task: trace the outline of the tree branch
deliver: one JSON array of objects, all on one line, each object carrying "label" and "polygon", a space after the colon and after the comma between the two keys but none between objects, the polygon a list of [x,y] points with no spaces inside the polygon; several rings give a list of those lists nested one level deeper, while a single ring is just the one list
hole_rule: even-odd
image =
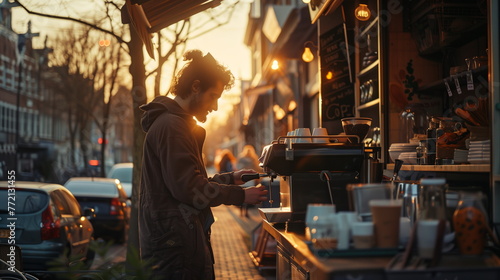
[{"label": "tree branch", "polygon": [[42,13],[30,10],[25,6],[18,0],[15,0],[16,3],[28,13],[34,15],[51,18],[56,19],[65,20],[74,22],[90,27],[94,29],[110,35],[114,37],[118,42],[127,44],[129,43],[116,34],[109,30],[100,27],[94,24],[87,22],[83,20],[70,17],[54,15]]}]

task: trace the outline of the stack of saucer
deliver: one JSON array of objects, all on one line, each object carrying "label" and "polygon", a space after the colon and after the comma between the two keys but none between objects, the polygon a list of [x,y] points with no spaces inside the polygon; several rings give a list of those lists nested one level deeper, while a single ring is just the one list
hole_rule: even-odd
[{"label": "stack of saucer", "polygon": [[481,141],[470,141],[468,157],[468,162],[474,164],[485,164],[490,163],[491,151],[491,141],[489,140],[485,140]]},{"label": "stack of saucer", "polygon": [[463,149],[455,149],[454,152],[454,163],[458,164],[462,163],[466,163],[468,159],[469,150]]},{"label": "stack of saucer", "polygon": [[417,157],[417,156],[416,152],[402,152],[401,154],[400,152],[399,159],[401,160],[405,163],[404,164],[414,165],[418,164]]},{"label": "stack of saucer", "polygon": [[390,147],[388,151],[391,159],[393,162],[400,157],[400,154],[405,153],[412,152],[416,152],[416,147],[419,145],[415,143],[393,143]]}]

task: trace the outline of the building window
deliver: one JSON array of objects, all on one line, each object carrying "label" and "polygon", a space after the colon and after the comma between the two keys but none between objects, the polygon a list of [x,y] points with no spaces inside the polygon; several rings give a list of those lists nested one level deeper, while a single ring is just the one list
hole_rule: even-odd
[{"label": "building window", "polygon": [[0,102],[0,131],[5,131],[5,118],[6,120],[5,110],[3,102]]}]

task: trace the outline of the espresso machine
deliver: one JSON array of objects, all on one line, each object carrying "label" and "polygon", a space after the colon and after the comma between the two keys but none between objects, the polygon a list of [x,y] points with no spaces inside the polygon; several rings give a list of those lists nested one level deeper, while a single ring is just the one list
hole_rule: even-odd
[{"label": "espresso machine", "polygon": [[[280,208],[260,208],[261,216],[271,222],[304,222],[308,203],[317,203],[336,204],[336,211],[347,211],[350,207],[346,185],[361,182],[361,174],[365,157],[364,146],[356,135],[350,135],[336,136],[327,136],[330,140],[325,143],[293,143],[288,136],[280,137],[264,149],[262,167],[268,176],[280,178]],[[336,138],[349,139],[348,137],[356,137],[358,141],[338,141],[332,140]]]}]

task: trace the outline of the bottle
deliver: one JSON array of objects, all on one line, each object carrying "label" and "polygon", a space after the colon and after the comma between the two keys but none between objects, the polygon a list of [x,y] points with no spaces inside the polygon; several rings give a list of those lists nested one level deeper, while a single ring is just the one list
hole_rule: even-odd
[{"label": "bottle", "polygon": [[473,193],[465,192],[460,192],[458,205],[453,215],[453,225],[455,232],[455,239],[460,252],[465,255],[478,255],[482,253],[486,245],[487,240],[488,224],[485,210],[482,203],[482,193],[478,192]]},{"label": "bottle", "polygon": [[431,118],[431,121],[429,122],[429,126],[426,132],[427,136],[427,155],[426,164],[434,165],[435,164],[436,156],[436,130],[438,126],[439,121],[435,118]]},{"label": "bottle", "polygon": [[436,135],[437,139],[436,144],[436,164],[454,164],[452,163],[454,156],[454,146],[451,144],[454,140],[455,125],[458,123],[450,118],[440,120],[439,126],[436,131]]}]

